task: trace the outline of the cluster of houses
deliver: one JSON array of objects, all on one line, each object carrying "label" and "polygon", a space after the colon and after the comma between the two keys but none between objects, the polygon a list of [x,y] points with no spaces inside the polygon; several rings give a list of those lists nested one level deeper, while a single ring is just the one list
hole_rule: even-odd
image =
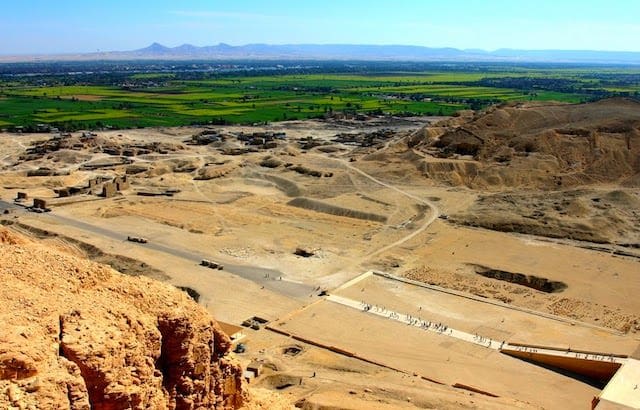
[{"label": "cluster of houses", "polygon": [[[239,141],[244,143],[244,147],[224,147],[223,153],[229,155],[239,155],[251,152],[257,152],[261,149],[272,149],[277,147],[279,142],[287,138],[286,133],[282,131],[262,131],[247,133],[242,132],[236,133],[224,133],[219,130],[208,129],[194,135],[186,143],[197,145],[208,145],[213,143],[224,142],[229,138],[235,138]],[[394,136],[395,132],[390,129],[381,129],[367,133],[344,133],[336,134],[332,141],[344,144],[365,147],[373,146],[386,141]],[[328,144],[328,141],[313,138],[312,135],[298,140],[301,149],[306,150],[322,145]]]},{"label": "cluster of houses", "polygon": [[217,130],[211,130],[207,129],[202,131],[199,133],[192,136],[190,140],[184,142],[195,145],[206,145],[217,142],[224,142],[228,136],[224,134]]},{"label": "cluster of houses", "polygon": [[333,139],[334,142],[341,143],[347,145],[351,145],[363,147],[370,147],[385,142],[394,136],[395,132],[390,129],[382,129],[367,133],[343,133],[335,135]]},{"label": "cluster of houses", "polygon": [[42,133],[58,133],[60,132],[57,127],[53,127],[48,124],[40,123],[33,126],[26,127],[22,126],[13,126],[9,129],[17,133],[29,132]]},{"label": "cluster of houses", "polygon": [[26,153],[19,159],[27,161],[38,159],[51,152],[55,152],[63,149],[70,150],[85,150],[89,149],[95,152],[100,152],[115,156],[122,156],[129,157],[153,153],[167,154],[183,147],[178,145],[160,142],[140,142],[122,143],[99,137],[95,132],[83,132],[78,137],[68,133],[57,134],[46,140],[35,143],[32,147],[27,148]]},{"label": "cluster of houses", "polygon": [[265,132],[261,132],[245,133],[241,132],[238,134],[236,134],[236,138],[240,141],[244,142],[246,146],[247,145],[256,146],[260,146],[265,149],[276,148],[278,144],[278,140],[286,140],[286,132],[275,132],[267,131]]},{"label": "cluster of houses", "polygon": [[218,142],[224,142],[230,137],[234,137],[239,141],[243,142],[247,146],[265,149],[270,149],[278,147],[278,140],[286,140],[286,133],[281,131],[277,132],[270,131],[266,131],[247,133],[241,132],[234,134],[224,134],[218,130],[205,130],[192,136],[188,143],[198,145],[206,145]]},{"label": "cluster of houses", "polygon": [[309,150],[315,147],[328,144],[327,143],[327,141],[320,140],[315,138],[311,136],[307,136],[307,137],[300,139],[298,143],[299,143],[300,148],[304,150]]}]

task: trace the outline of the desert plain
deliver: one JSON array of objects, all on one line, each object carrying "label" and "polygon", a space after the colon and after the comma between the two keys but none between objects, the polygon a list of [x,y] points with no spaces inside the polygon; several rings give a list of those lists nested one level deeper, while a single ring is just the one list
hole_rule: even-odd
[{"label": "desert plain", "polygon": [[[3,224],[59,250],[110,265],[125,274],[147,276],[186,290],[219,321],[242,327],[243,348],[235,354],[245,366],[259,364],[261,371],[249,381],[252,389],[277,391],[286,404],[306,408],[587,408],[608,382],[504,354],[519,347],[589,352],[596,362],[638,358],[640,351],[640,120],[640,105],[632,100],[612,99],[590,104],[506,104],[476,113],[466,111],[455,117],[428,117],[290,121],[260,126],[179,127],[77,132],[66,134],[0,134],[0,198]],[[45,200],[47,212],[30,209],[33,198]],[[251,317],[261,322],[255,329],[240,326]],[[202,266],[202,260],[215,261],[221,270]]]}]

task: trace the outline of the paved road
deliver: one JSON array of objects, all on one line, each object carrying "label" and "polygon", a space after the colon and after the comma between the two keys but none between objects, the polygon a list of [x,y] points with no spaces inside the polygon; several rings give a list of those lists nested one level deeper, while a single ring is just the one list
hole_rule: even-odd
[{"label": "paved road", "polygon": [[0,200],[0,213],[3,212],[8,209],[10,210],[18,208],[17,206],[10,202]]},{"label": "paved road", "polygon": [[[224,263],[224,270],[238,276],[256,283],[265,288],[288,297],[308,301],[311,294],[314,299],[319,292],[312,286],[288,280],[280,271],[261,267],[235,264]],[[33,215],[44,220],[48,219],[97,235],[119,241],[126,241],[128,234],[101,227],[57,214],[53,212]],[[154,242],[149,242],[145,244],[132,243],[131,246],[139,246],[191,261],[195,264],[194,269],[210,270],[210,268],[202,267],[199,264],[202,259],[210,258],[210,256]],[[0,201],[0,211],[9,208],[20,208],[9,202]]]}]

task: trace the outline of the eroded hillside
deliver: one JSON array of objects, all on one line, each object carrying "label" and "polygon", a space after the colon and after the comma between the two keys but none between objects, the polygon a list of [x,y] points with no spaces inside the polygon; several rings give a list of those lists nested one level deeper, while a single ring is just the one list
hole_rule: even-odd
[{"label": "eroded hillside", "polygon": [[[467,118],[462,118],[429,127],[411,141],[417,152],[428,153],[439,160],[426,159],[419,165],[425,175],[448,183],[476,188],[526,187],[541,189],[562,189],[586,184],[603,183],[618,183],[632,188],[640,185],[640,103],[634,100],[620,99],[611,99],[588,104],[563,105],[559,104],[522,104],[494,107],[483,113]],[[454,160],[467,160],[463,164]]]},{"label": "eroded hillside", "polygon": [[210,315],[177,289],[143,277],[126,277],[105,266],[81,259],[31,241],[0,228],[0,277],[3,285],[0,291],[2,331],[0,335],[0,408],[41,409],[65,408],[74,409],[152,408],[205,408],[228,409],[239,408],[245,399],[241,379],[241,367],[228,356],[230,341]]},{"label": "eroded hillside", "polygon": [[480,195],[472,206],[453,215],[452,222],[501,231],[616,245],[629,249],[640,247],[640,232],[637,228],[640,212],[638,190],[640,186],[640,102],[628,99],[610,99],[587,104],[514,104],[492,107],[485,112],[462,115],[425,128],[407,140],[413,156],[410,160],[426,178],[451,186],[469,188]]}]

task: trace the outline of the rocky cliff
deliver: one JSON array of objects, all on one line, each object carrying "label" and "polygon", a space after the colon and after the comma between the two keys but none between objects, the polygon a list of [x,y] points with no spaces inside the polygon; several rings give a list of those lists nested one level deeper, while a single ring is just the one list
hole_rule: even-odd
[{"label": "rocky cliff", "polygon": [[[425,158],[418,161],[418,166],[425,176],[453,185],[465,185],[471,188],[525,187],[554,190],[593,184],[614,183],[636,188],[640,185],[640,101],[616,98],[585,104],[518,104],[514,103],[493,107],[472,117],[462,117],[441,122],[434,127],[428,126],[421,132],[414,134],[408,145],[437,158]],[[466,168],[455,167],[461,158],[465,160]]]},{"label": "rocky cliff", "polygon": [[105,266],[81,259],[31,241],[0,227],[0,323],[0,408],[7,409],[233,409],[241,407],[246,397],[241,381],[241,367],[227,355],[231,343],[207,312],[192,301],[180,290],[143,277],[126,277]]}]

